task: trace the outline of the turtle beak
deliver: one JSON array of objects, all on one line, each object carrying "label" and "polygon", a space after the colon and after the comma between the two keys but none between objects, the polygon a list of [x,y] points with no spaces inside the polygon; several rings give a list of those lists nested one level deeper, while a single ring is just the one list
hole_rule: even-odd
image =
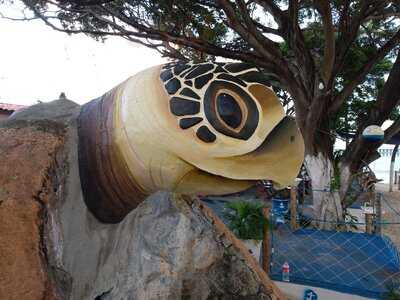
[{"label": "turtle beak", "polygon": [[[272,180],[279,188],[293,184],[303,162],[304,156],[304,143],[300,132],[296,125],[295,120],[286,116],[273,130],[259,147],[253,151],[244,155],[221,158],[213,158],[198,160],[199,161],[192,160],[191,163],[202,171],[228,180],[239,181],[235,186],[232,182],[232,186],[242,187],[249,186],[250,182],[262,179]],[[243,180],[243,183],[238,183]]]}]

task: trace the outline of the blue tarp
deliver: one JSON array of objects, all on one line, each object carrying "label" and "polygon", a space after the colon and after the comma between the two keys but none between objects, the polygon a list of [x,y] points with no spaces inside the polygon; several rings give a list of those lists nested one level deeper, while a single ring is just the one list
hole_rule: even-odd
[{"label": "blue tarp", "polygon": [[[272,232],[272,244],[274,249],[271,259],[272,264],[270,273],[271,279],[280,280],[282,275],[281,269],[284,262],[288,262],[290,266],[290,282],[321,287],[342,292],[373,298],[380,298],[382,294],[387,291],[387,285],[394,280],[400,280],[400,256],[397,249],[387,237],[362,233],[333,231],[314,229],[302,229],[292,232],[287,224],[277,226]],[[218,216],[226,223],[223,213],[226,200],[213,198],[215,199],[202,199],[206,204],[215,211]]]},{"label": "blue tarp", "polygon": [[309,285],[322,287],[343,292],[374,298],[380,298],[382,294],[387,291],[387,286],[394,280],[400,278],[400,270],[399,255],[397,250],[388,238],[364,233],[343,232],[311,229],[301,229],[293,232],[285,225],[273,231],[273,243],[274,251],[272,259],[271,277],[276,280],[281,280],[281,268],[285,261],[290,264],[290,278],[292,282]]}]

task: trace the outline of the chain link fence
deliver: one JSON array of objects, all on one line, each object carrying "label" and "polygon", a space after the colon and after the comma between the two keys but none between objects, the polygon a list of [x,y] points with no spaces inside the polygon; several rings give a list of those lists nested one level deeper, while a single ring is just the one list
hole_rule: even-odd
[{"label": "chain link fence", "polygon": [[[386,199],[383,194],[373,193],[373,198],[370,193],[364,197],[363,203],[357,203],[346,210],[346,219],[342,222],[330,222],[329,226],[324,222],[307,215],[307,205],[303,203],[297,206],[297,212],[294,214],[284,210],[271,209],[271,218],[273,227],[270,232],[271,240],[270,277],[275,280],[282,280],[282,266],[286,261],[290,267],[290,281],[294,283],[316,286],[372,298],[383,298],[394,289],[398,289],[400,281],[400,213],[396,208],[397,204],[391,199]],[[291,215],[296,218],[295,227],[291,221]],[[328,230],[320,228],[332,228]]]}]

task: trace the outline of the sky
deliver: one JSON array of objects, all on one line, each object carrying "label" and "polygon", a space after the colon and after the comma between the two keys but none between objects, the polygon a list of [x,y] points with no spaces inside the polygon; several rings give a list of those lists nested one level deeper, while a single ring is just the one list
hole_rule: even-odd
[{"label": "sky", "polygon": [[[167,59],[161,57],[159,53],[153,50],[117,37],[109,37],[105,43],[96,41],[83,34],[69,35],[55,31],[39,20],[26,22],[6,20],[0,17],[0,102],[27,105],[35,104],[38,100],[45,102],[57,99],[61,92],[65,93],[69,99],[82,104],[100,96],[129,77],[144,69],[167,62]],[[20,16],[20,11],[13,6],[6,6],[1,5],[1,12],[9,16]],[[391,122],[385,122],[383,129],[387,128]]]},{"label": "sky", "polygon": [[27,22],[6,20],[0,17],[0,102],[17,104],[30,105],[38,101],[47,102],[58,98],[60,92],[65,92],[67,98],[82,104],[100,96],[132,75],[140,71],[155,65],[161,64],[167,61],[158,52],[116,37],[109,38],[105,43],[98,42],[83,34],[71,35],[55,31],[40,21],[31,21]]}]

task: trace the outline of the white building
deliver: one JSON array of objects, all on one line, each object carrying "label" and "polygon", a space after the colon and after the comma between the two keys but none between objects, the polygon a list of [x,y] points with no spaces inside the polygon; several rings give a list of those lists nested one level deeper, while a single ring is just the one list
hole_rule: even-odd
[{"label": "white building", "polygon": [[[379,154],[380,152],[381,157],[373,162],[369,165],[371,169],[375,174],[378,179],[382,179],[384,184],[385,183],[389,183],[389,173],[392,153],[394,146],[395,145],[383,144],[378,150]],[[399,172],[400,168],[400,149],[399,149],[396,156],[395,162],[395,166],[394,170]]]}]

